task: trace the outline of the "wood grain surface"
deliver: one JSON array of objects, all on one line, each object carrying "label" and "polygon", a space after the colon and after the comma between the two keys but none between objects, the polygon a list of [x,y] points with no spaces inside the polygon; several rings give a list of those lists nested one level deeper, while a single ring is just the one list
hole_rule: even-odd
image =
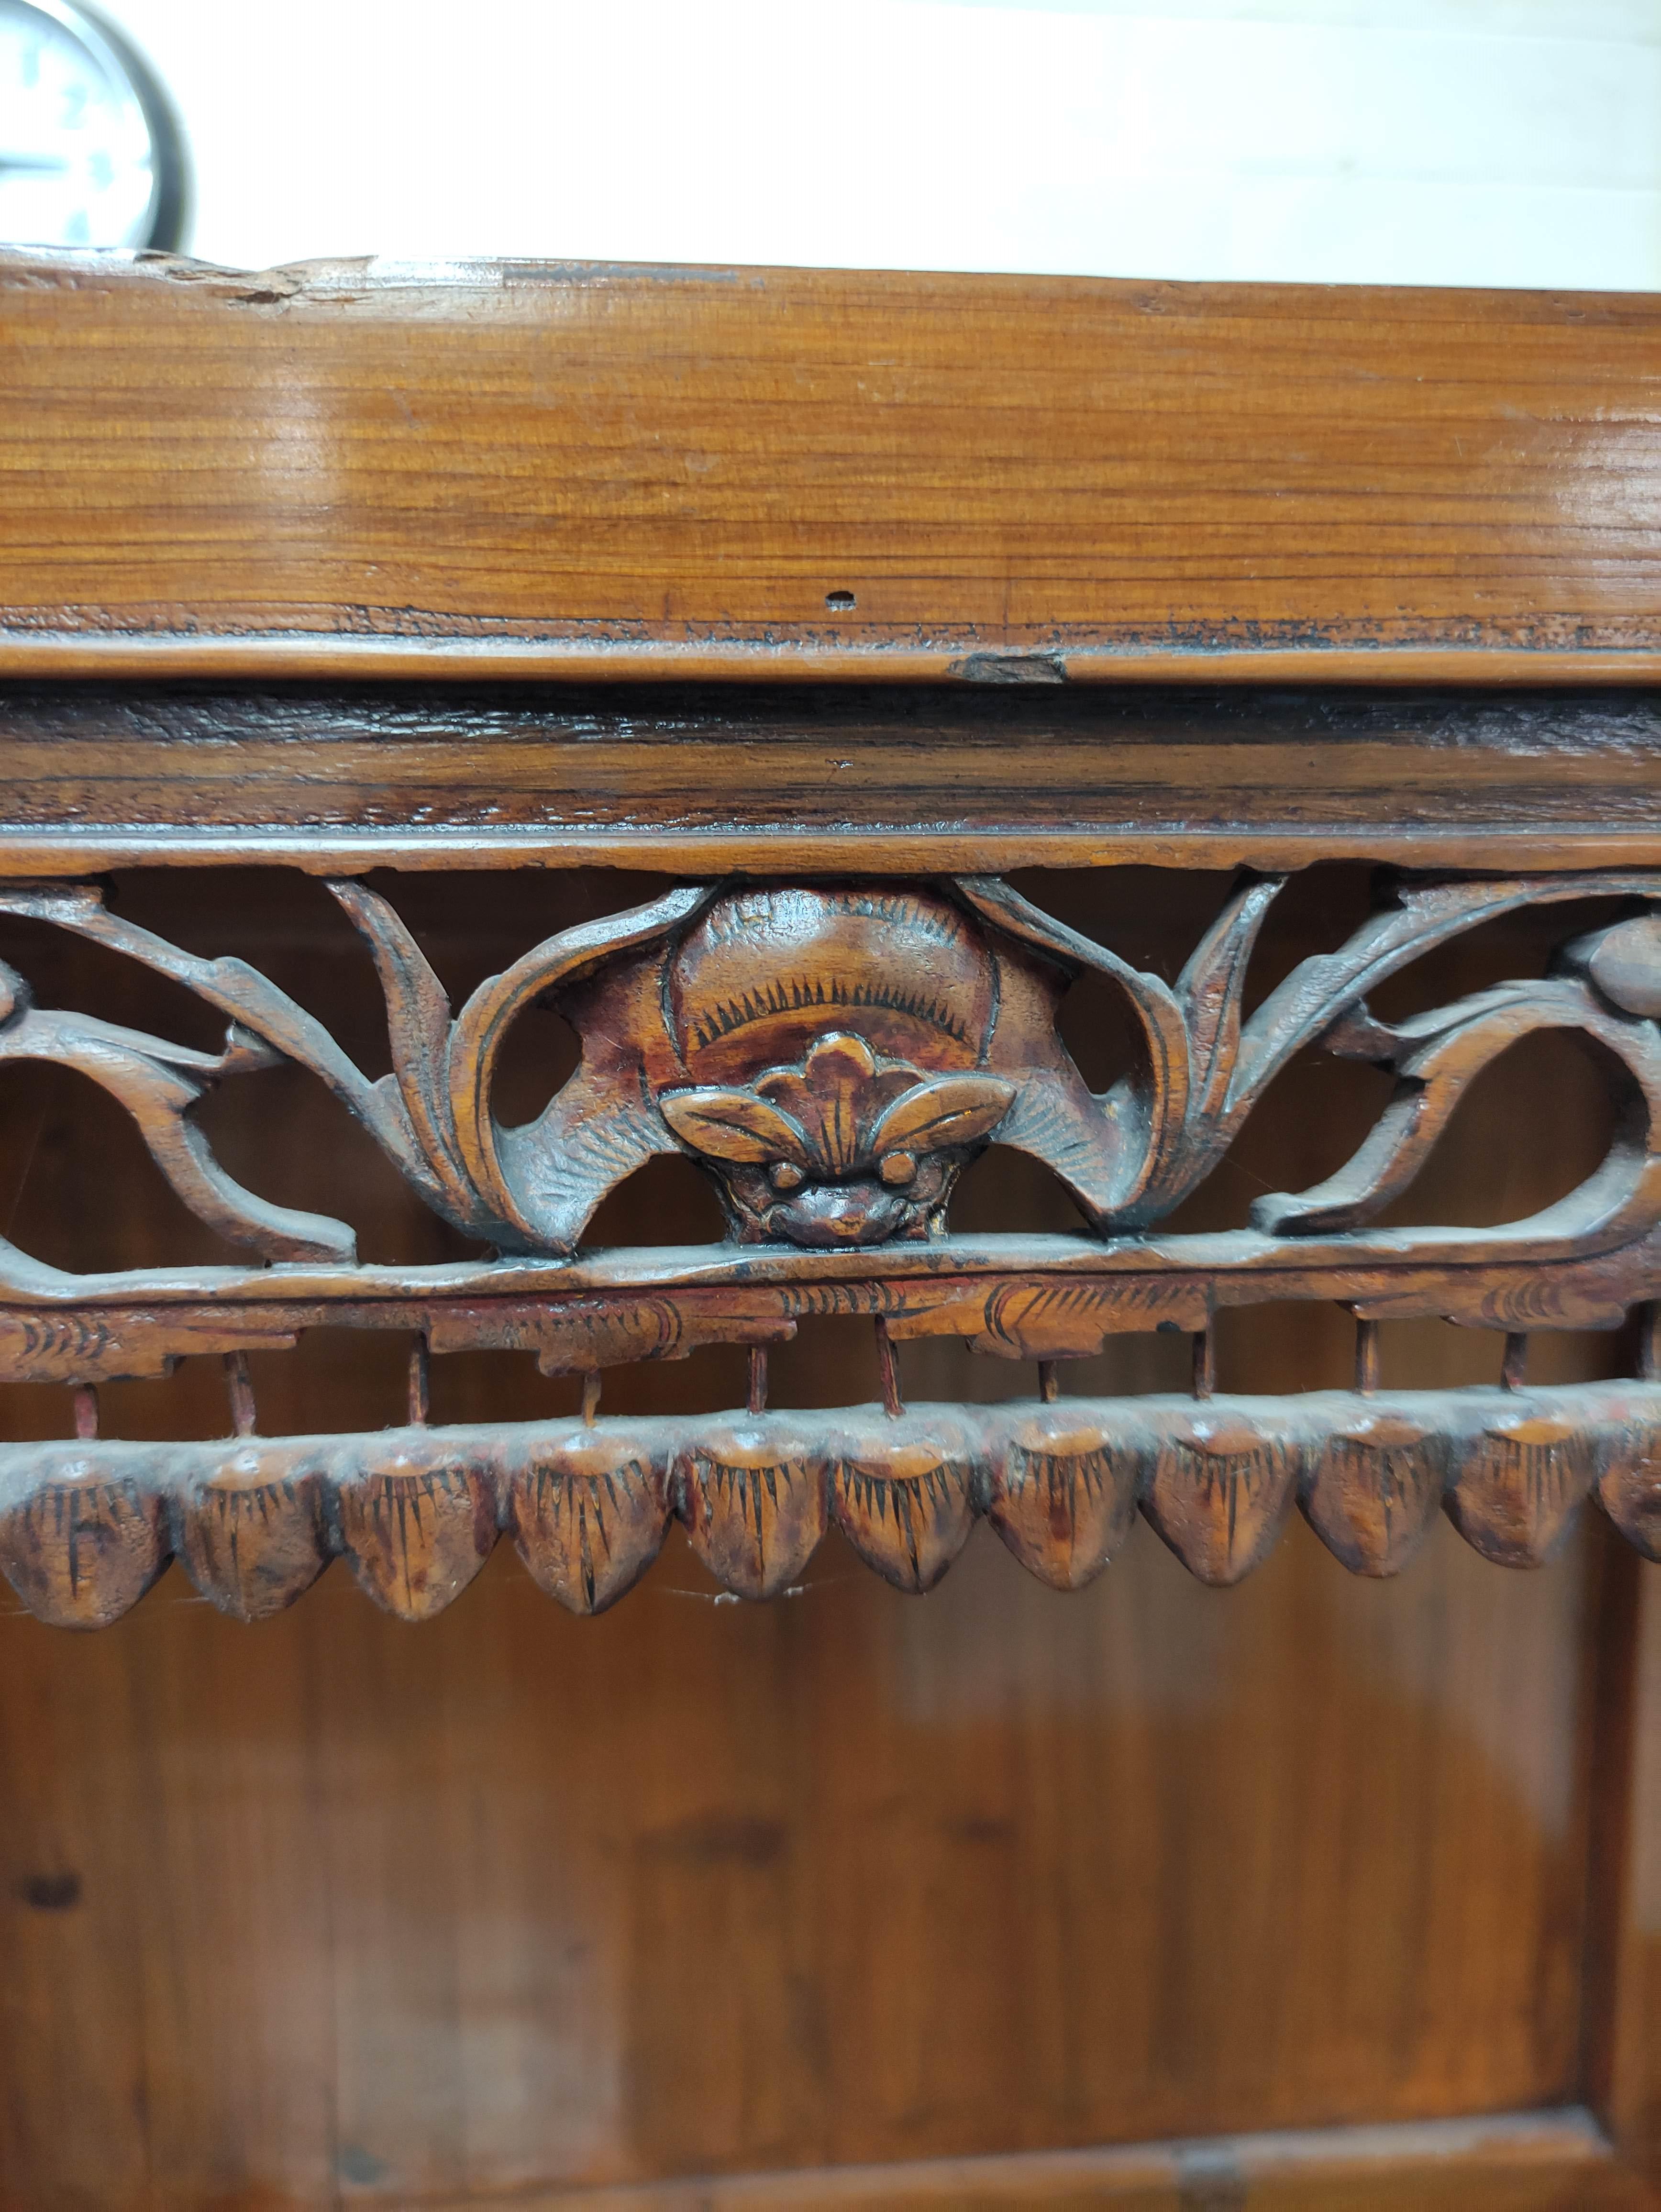
[{"label": "wood grain surface", "polygon": [[0,682],[0,873],[31,875],[152,862],[273,861],[314,872],[610,864],[697,876],[723,869],[968,871],[1133,862],[1278,870],[1388,852],[1402,866],[1503,869],[1653,864],[1661,859],[1661,693],[1646,690],[1285,690],[798,684],[794,687],[287,684],[262,687]]},{"label": "wood grain surface", "polygon": [[1661,376],[1661,305],[1651,298],[569,264],[332,264],[246,276],[161,259],[125,264],[7,254],[0,276],[0,672],[883,677],[1002,682],[1144,675],[1418,682],[1653,678],[1660,649],[1661,456],[1652,428]]},{"label": "wood grain surface", "polygon": [[1232,1595],[1201,1589],[1140,1528],[1115,1576],[1068,1600],[1033,1585],[983,1531],[928,1599],[906,1597],[825,1548],[800,1598],[721,1607],[678,1535],[643,1591],[599,1621],[574,1620],[532,1589],[504,1546],[455,1606],[415,1630],[363,1603],[338,1566],[295,1611],[252,1628],[222,1620],[175,1579],[100,1636],[66,1638],[18,1614],[0,1618],[4,2066],[0,2174],[12,2201],[158,2205],[327,2201],[333,2188],[389,2200],[823,2162],[945,2156],[1555,2103],[1577,2094],[1586,1803],[1578,1784],[1584,1555],[1525,1577],[1500,1574],[1441,1528],[1401,1583],[1353,1583],[1297,1523],[1279,1553]]}]

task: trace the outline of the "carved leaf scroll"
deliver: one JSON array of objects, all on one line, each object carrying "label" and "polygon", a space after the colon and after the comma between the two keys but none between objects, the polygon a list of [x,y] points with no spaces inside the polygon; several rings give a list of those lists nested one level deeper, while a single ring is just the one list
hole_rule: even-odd
[{"label": "carved leaf scroll", "polygon": [[1565,1217],[1591,1231],[1652,1218],[1661,1151],[1661,1038],[1653,1022],[1614,1012],[1584,983],[1571,978],[1506,982],[1457,1004],[1387,1029],[1357,1012],[1327,1034],[1329,1049],[1391,1068],[1400,1079],[1391,1100],[1355,1156],[1328,1182],[1295,1199],[1269,1196],[1253,1205],[1252,1223],[1269,1233],[1293,1236],[1347,1231],[1371,1219],[1410,1184],[1448,1124],[1455,1108],[1475,1075],[1527,1033],[1549,1028],[1576,1030],[1607,1046],[1634,1079],[1611,1154],[1581,1188],[1533,1223],[1513,1224],[1513,1233],[1561,1231]]},{"label": "carved leaf scroll", "polygon": [[324,1217],[273,1206],[239,1183],[218,1163],[191,1112],[214,1082],[233,1073],[271,1065],[278,1054],[234,1024],[222,1054],[204,1054],[85,1015],[34,1007],[22,978],[0,962],[0,1059],[57,1063],[88,1076],[130,1111],[155,1161],[177,1194],[198,1218],[231,1241],[249,1244],[268,1259],[350,1261],[355,1255],[355,1241],[348,1227]]},{"label": "carved leaf scroll", "polygon": [[[372,1081],[307,1010],[244,961],[198,957],[108,911],[91,886],[0,885],[0,908],[73,931],[181,983],[230,1022],[226,1052],[208,1056],[70,1013],[39,1012],[15,978],[0,1034],[0,1056],[58,1059],[89,1074],[132,1111],[165,1174],[203,1219],[271,1260],[351,1256],[347,1225],[277,1208],[225,1175],[191,1115],[204,1087],[283,1058],[309,1069],[345,1104],[435,1212],[502,1253],[570,1254],[605,1194],[656,1154],[688,1152],[715,1177],[738,1240],[827,1247],[944,1237],[952,1185],[964,1164],[990,1140],[1030,1153],[1070,1186],[1098,1236],[1142,1233],[1198,1188],[1292,1055],[1316,1042],[1392,1067],[1396,1094],[1349,1165],[1316,1190],[1260,1204],[1257,1228],[1280,1237],[1348,1234],[1394,1198],[1419,1170],[1467,1085],[1506,1043],[1532,1028],[1571,1026],[1609,1048],[1629,1078],[1622,1128],[1606,1163],[1580,1191],[1536,1222],[1491,1233],[1494,1247],[1524,1229],[1581,1249],[1657,1219],[1661,1082],[1652,1010],[1661,1006],[1661,917],[1651,910],[1566,945],[1553,976],[1516,981],[1389,1030],[1366,1012],[1367,992],[1447,939],[1521,906],[1614,895],[1661,902],[1661,877],[1611,873],[1533,878],[1404,881],[1342,946],[1305,961],[1244,1017],[1247,966],[1280,880],[1243,880],[1171,987],[986,878],[933,888],[876,884],[696,886],[551,937],[475,991],[459,1012],[391,902],[355,882],[330,886],[370,950],[384,994],[393,1073]],[[499,1053],[515,1017],[536,998],[557,1005],[581,1036],[581,1064],[539,1116],[504,1127],[491,1106]],[[1073,979],[1092,969],[1122,990],[1141,1031],[1137,1061],[1102,1095],[1092,1093],[1056,1033],[1057,1010]]]}]

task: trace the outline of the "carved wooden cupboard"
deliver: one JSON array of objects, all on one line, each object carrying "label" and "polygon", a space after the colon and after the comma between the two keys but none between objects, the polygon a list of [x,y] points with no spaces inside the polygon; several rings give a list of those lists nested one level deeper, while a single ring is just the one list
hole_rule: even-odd
[{"label": "carved wooden cupboard", "polygon": [[0,2191],[6,2205],[1645,2205],[1661,2179],[1661,1619],[1645,1560],[1661,1555],[1661,307],[1650,300],[730,271],[338,264],[246,277],[173,261],[0,258]]}]

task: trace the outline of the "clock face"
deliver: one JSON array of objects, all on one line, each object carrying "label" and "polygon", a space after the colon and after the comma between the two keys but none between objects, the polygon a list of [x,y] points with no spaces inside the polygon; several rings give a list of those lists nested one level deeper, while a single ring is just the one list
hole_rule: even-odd
[{"label": "clock face", "polygon": [[81,247],[174,247],[183,223],[183,149],[165,100],[146,67],[110,24],[70,0],[0,0],[0,244]]}]

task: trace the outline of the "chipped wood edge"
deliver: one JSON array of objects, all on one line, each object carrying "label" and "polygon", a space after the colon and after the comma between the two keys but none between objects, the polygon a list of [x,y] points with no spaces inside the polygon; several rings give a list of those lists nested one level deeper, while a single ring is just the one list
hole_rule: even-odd
[{"label": "chipped wood edge", "polygon": [[551,682],[758,681],[812,684],[1158,684],[1512,686],[1619,685],[1661,682],[1661,646],[1600,647],[1440,644],[1157,645],[1107,640],[1027,647],[965,635],[922,645],[808,635],[792,638],[782,625],[763,635],[642,640],[630,636],[493,638],[443,632],[444,617],[411,615],[428,633],[410,636],[245,630],[232,634],[0,630],[0,678],[269,678],[430,679],[493,678]]}]

